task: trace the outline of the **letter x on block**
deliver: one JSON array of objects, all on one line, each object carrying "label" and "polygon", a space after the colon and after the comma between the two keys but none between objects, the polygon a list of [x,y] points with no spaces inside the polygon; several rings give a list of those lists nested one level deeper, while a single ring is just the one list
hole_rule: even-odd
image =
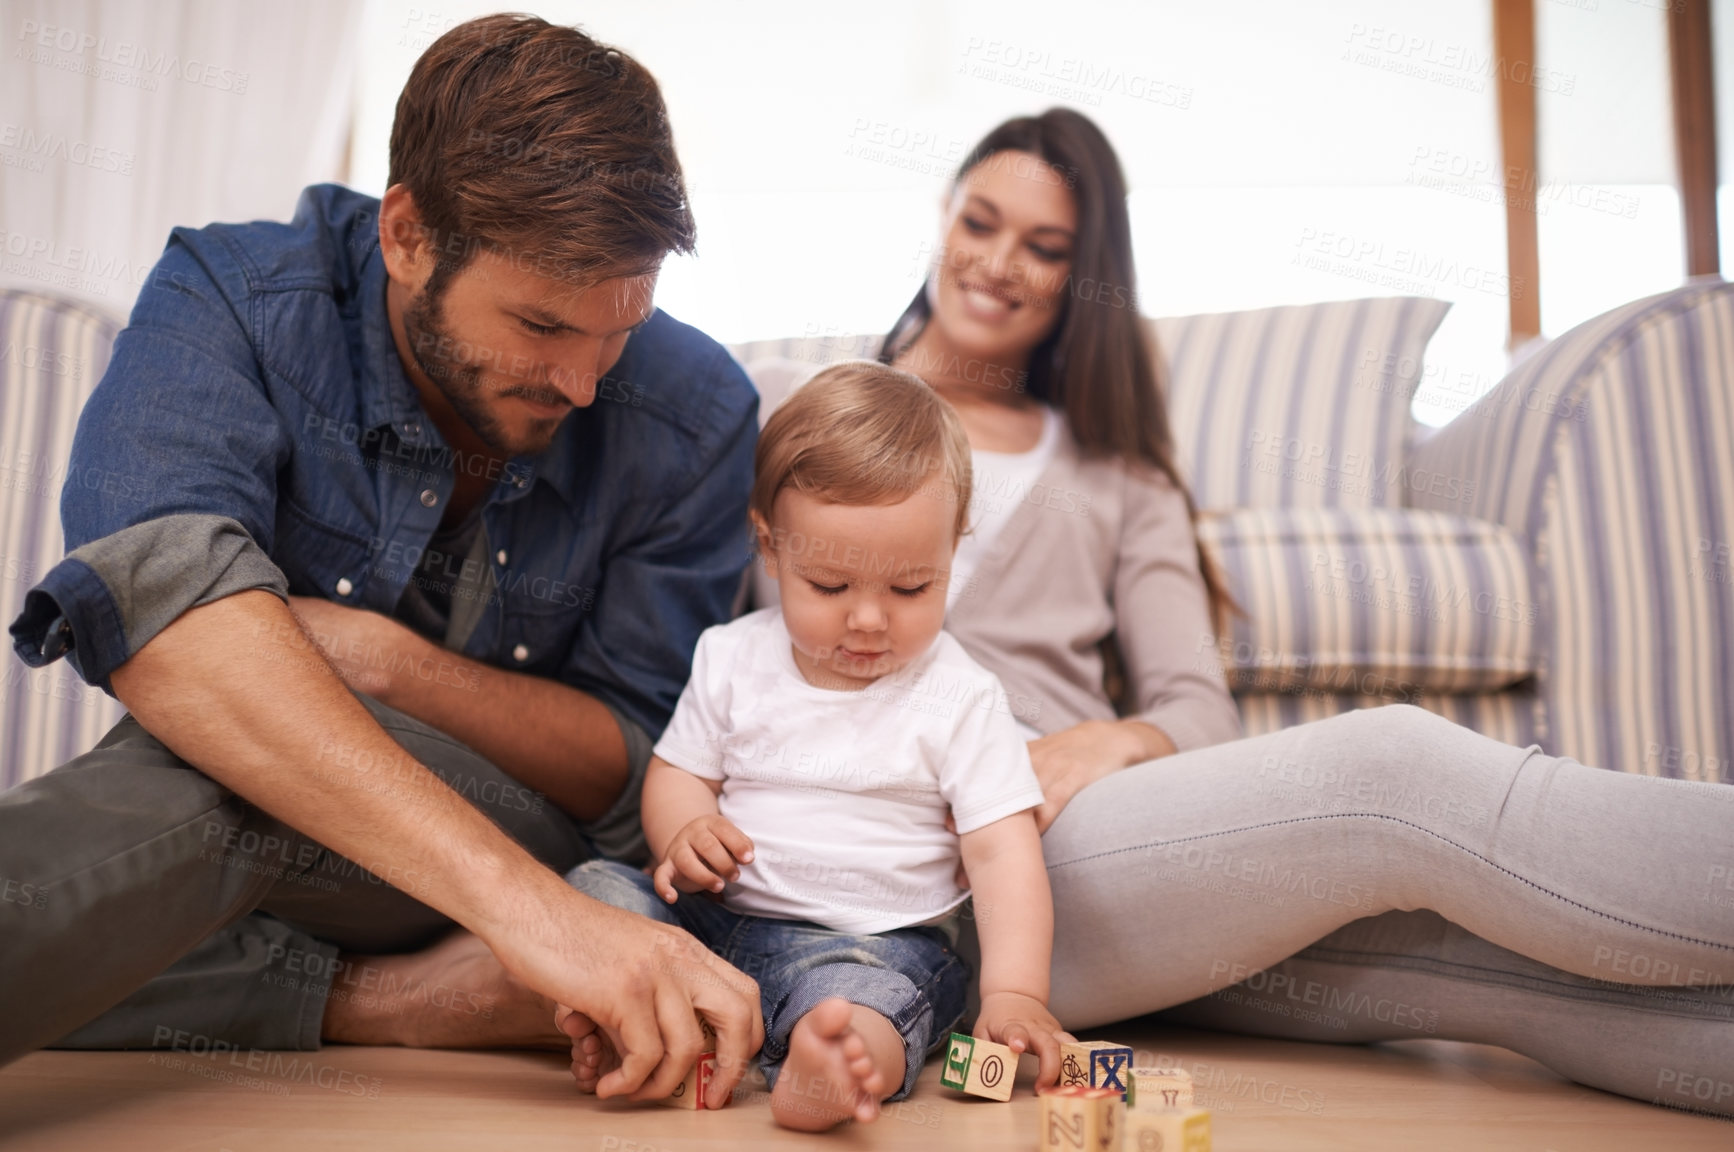
[{"label": "letter x on block", "polygon": [[1129,1083],[1133,1057],[1132,1048],[1109,1041],[1084,1041],[1061,1044],[1061,1085],[1112,1089],[1125,1097]]}]

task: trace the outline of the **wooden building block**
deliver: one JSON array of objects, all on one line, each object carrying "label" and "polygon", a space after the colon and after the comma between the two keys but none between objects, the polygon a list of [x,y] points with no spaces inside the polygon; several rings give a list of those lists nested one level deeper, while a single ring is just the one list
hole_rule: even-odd
[{"label": "wooden building block", "polygon": [[948,1042],[941,1078],[942,1086],[1003,1102],[1010,1099],[1017,1066],[1017,1055],[1009,1047],[958,1033],[952,1033]]},{"label": "wooden building block", "polygon": [[1124,1100],[1128,1085],[1127,1077],[1132,1066],[1133,1052],[1130,1047],[1107,1041],[1081,1041],[1061,1044],[1061,1060],[1060,1085],[1099,1088],[1111,1088],[1120,1093]]},{"label": "wooden building block", "polygon": [[[715,1073],[716,1058],[715,1047],[716,1035],[706,1020],[699,1018],[705,1049],[680,1085],[659,1102],[666,1106],[697,1110],[709,1108],[710,1083]],[[723,1102],[725,1106],[729,1102],[726,1097]]]},{"label": "wooden building block", "polygon": [[1211,1152],[1210,1114],[1206,1109],[1193,1107],[1180,1110],[1153,1111],[1138,1109],[1128,1111],[1124,1118],[1124,1152]]},{"label": "wooden building block", "polygon": [[1192,1107],[1194,1100],[1191,1074],[1182,1068],[1135,1067],[1131,1069],[1127,1083],[1126,1103],[1129,1109],[1150,1111]]},{"label": "wooden building block", "polygon": [[1043,1152],[1121,1152],[1126,1108],[1118,1092],[1110,1088],[1092,1088],[1073,1085],[1043,1090],[1038,1099],[1038,1148]]},{"label": "wooden building block", "polygon": [[701,1053],[693,1068],[669,1096],[663,1098],[660,1102],[666,1106],[697,1110],[708,1108],[707,1095],[710,1081],[715,1073],[715,1052]]}]

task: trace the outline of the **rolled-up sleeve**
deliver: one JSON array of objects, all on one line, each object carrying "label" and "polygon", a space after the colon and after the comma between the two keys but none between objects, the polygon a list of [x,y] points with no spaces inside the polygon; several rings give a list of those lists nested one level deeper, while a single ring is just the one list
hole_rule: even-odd
[{"label": "rolled-up sleeve", "polygon": [[140,293],[129,324],[117,339],[110,366],[81,413],[60,505],[69,555],[28,592],[23,611],[10,628],[16,652],[28,665],[41,666],[65,654],[86,681],[107,690],[111,673],[186,610],[242,590],[260,587],[286,597],[288,583],[270,557],[278,472],[288,457],[291,440],[268,395],[249,330],[259,320],[232,302],[248,299],[240,265],[210,253],[195,255],[177,232]]},{"label": "rolled-up sleeve", "polygon": [[1125,520],[1114,584],[1116,633],[1136,711],[1130,716],[1162,730],[1181,752],[1235,739],[1242,735],[1238,712],[1218,667],[1206,588],[1198,565],[1196,537],[1182,494],[1163,476],[1129,471]]}]

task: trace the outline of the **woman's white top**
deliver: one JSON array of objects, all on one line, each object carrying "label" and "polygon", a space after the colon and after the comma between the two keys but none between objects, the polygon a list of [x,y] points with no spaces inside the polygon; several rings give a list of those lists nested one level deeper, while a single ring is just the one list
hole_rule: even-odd
[{"label": "woman's white top", "polygon": [[[1054,407],[1043,405],[1043,427],[1036,445],[1027,451],[1013,453],[972,450],[973,483],[969,514],[970,532],[961,538],[954,558],[947,595],[947,608],[954,606],[970,582],[991,545],[1024,500],[1037,490],[1037,482],[1054,456],[1063,428],[1063,418]],[[1037,492],[1035,499],[1038,504],[1042,496]]]}]

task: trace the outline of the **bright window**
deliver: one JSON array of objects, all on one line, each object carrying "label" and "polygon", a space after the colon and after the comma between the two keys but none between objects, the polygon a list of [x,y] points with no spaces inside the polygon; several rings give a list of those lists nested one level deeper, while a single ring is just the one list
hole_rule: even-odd
[{"label": "bright window", "polygon": [[[1454,306],[1432,343],[1415,413],[1429,424],[1446,422],[1505,373],[1508,291],[1495,87],[1489,0],[1360,0],[1027,4],[970,0],[893,0],[850,7],[770,0],[549,0],[535,9],[630,51],[657,74],[668,102],[700,229],[700,255],[666,267],[658,302],[725,342],[809,333],[884,331],[916,289],[932,254],[940,196],[960,154],[999,119],[1061,103],[1081,108],[1107,130],[1127,169],[1144,310],[1155,316],[1412,292],[1450,300]],[[1577,75],[1571,94],[1549,102],[1564,76],[1538,74],[1544,129],[1560,133],[1643,92],[1616,149],[1634,154],[1624,167],[1578,164],[1586,139],[1567,135],[1560,180],[1594,187],[1586,209],[1574,187],[1542,188],[1543,319],[1550,335],[1607,307],[1679,280],[1678,208],[1643,133],[1667,132],[1655,109],[1657,11],[1625,0],[1537,4],[1544,65]],[[415,58],[441,31],[496,5],[369,0],[352,171],[357,187],[382,191],[393,104]],[[1627,43],[1637,43],[1639,78],[1611,87],[1598,78],[1628,68]],[[1620,197],[1636,197],[1635,216],[1599,210]]]}]

